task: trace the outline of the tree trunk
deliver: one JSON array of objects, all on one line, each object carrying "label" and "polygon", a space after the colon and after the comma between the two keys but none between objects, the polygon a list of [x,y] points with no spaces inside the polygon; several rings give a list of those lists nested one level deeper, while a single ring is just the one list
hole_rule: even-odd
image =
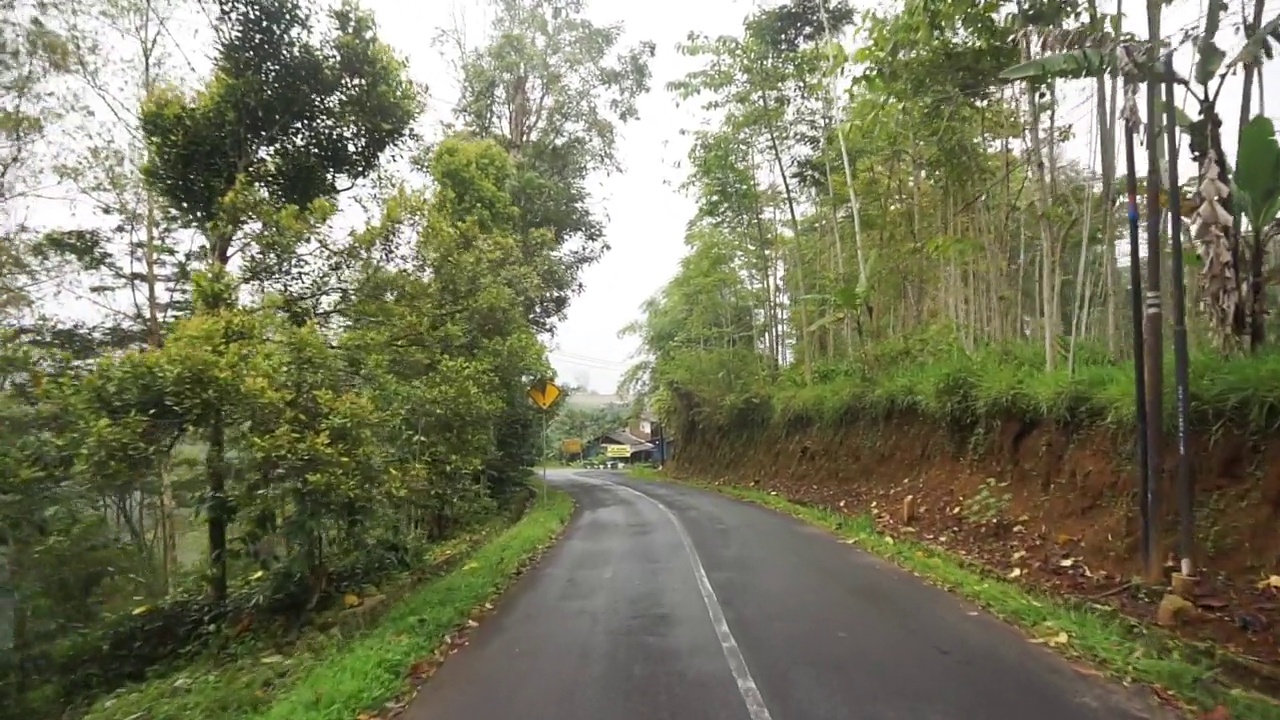
[{"label": "tree trunk", "polygon": [[[1104,268],[1106,296],[1106,340],[1110,357],[1119,358],[1121,353],[1118,295],[1120,291],[1120,273],[1115,250],[1115,209],[1117,198],[1115,180],[1118,175],[1116,161],[1119,75],[1113,73],[1110,78],[1109,95],[1106,77],[1100,75],[1095,79],[1096,107],[1096,120],[1099,131],[1099,154],[1102,176],[1102,240],[1104,244]],[[1090,24],[1098,31],[1103,30],[1103,20],[1098,11],[1096,0],[1090,0],[1089,6]],[[1122,14],[1123,0],[1117,0],[1116,15]]]},{"label": "tree trunk", "polygon": [[[1250,306],[1249,317],[1250,339],[1250,352],[1257,352],[1265,343],[1265,325],[1266,305],[1264,271],[1265,263],[1264,228],[1251,228],[1253,235],[1251,258],[1249,292]],[[1239,130],[1240,135],[1251,118],[1253,78],[1257,70],[1254,62],[1245,62],[1244,67]],[[1265,0],[1254,0],[1253,11],[1250,26],[1254,33],[1260,27],[1265,6]],[[1239,233],[1240,223],[1236,222],[1236,228]],[[1262,87],[1260,73],[1258,87]]]},{"label": "tree trunk", "polygon": [[[1049,179],[1046,172],[1041,132],[1039,126],[1041,113],[1036,90],[1028,86],[1026,93],[1026,101],[1029,115],[1028,128],[1029,135],[1028,152],[1036,186],[1033,197],[1042,240],[1041,265],[1041,294],[1045,364],[1046,373],[1055,370],[1056,323],[1053,314],[1055,310],[1054,287],[1055,270],[1053,261],[1056,255],[1053,229],[1049,223],[1048,206],[1050,194]],[[1023,60],[1030,58],[1029,41],[1025,41],[1023,47]]]},{"label": "tree trunk", "polygon": [[[796,264],[796,279],[799,292],[803,298],[807,293],[803,268],[802,239],[795,208],[794,198],[787,175],[787,169],[773,128],[768,128],[768,137],[772,154],[780,175],[784,190],[784,195],[792,231]],[[804,375],[807,383],[812,383],[812,362],[809,339],[809,322],[806,302],[801,301],[799,309],[801,325],[799,336]]]}]

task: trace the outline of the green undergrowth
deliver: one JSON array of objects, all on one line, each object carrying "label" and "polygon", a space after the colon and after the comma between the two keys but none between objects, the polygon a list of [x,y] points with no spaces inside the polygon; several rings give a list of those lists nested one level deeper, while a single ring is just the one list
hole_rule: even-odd
[{"label": "green undergrowth", "polygon": [[[989,419],[1018,418],[1129,429],[1136,425],[1133,365],[1130,361],[1117,362],[1095,348],[1079,347],[1075,371],[1068,373],[1064,359],[1053,372],[1046,372],[1042,350],[1030,345],[997,346],[967,352],[951,344],[912,338],[895,340],[849,361],[815,367],[813,383],[804,383],[796,368],[790,368],[778,382],[763,384],[757,390],[727,398],[712,397],[689,388],[720,424],[748,415],[763,422],[839,425],[851,419],[911,413],[951,425],[969,425]],[[1242,429],[1265,433],[1280,427],[1280,351],[1266,351],[1252,356],[1225,356],[1210,352],[1192,356],[1189,395],[1193,420],[1201,426],[1227,423]],[[1165,354],[1165,419],[1171,428],[1175,426],[1172,356]]]},{"label": "green undergrowth", "polygon": [[117,694],[98,704],[84,720],[188,720],[192,718],[231,718],[251,720],[349,720],[365,710],[378,707],[404,690],[407,669],[415,662],[431,655],[447,635],[464,624],[474,608],[494,598],[514,580],[520,570],[556,539],[572,514],[573,502],[565,493],[551,491],[532,501],[524,515],[514,524],[497,524],[440,547],[439,558],[452,557],[451,571],[389,598],[384,612],[364,623],[338,623],[326,631],[307,634],[285,654],[264,646],[244,646],[234,658],[206,659],[175,674],[156,678]]},{"label": "green undergrowth", "polygon": [[914,540],[895,539],[879,532],[869,515],[854,516],[801,504],[759,490],[689,481],[680,481],[777,510],[823,528],[872,553],[893,562],[925,580],[972,601],[1003,620],[1022,628],[1034,641],[1048,645],[1064,655],[1084,660],[1122,681],[1160,686],[1194,709],[1208,710],[1225,705],[1233,720],[1280,720],[1280,706],[1270,699],[1222,681],[1218,653],[1211,647],[1188,644],[1162,629],[1141,625],[1108,606],[1054,596],[1019,585],[946,551]]}]

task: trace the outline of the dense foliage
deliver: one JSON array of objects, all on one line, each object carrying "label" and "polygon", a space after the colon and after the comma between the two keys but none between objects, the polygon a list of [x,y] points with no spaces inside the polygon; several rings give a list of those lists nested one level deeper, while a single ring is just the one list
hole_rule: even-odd
[{"label": "dense foliage", "polygon": [[[379,40],[373,16],[350,1],[323,8],[306,0],[225,0],[196,8],[175,1],[85,2],[30,5],[0,28],[6,149],[3,206],[10,226],[0,259],[0,705],[17,717],[52,716],[180,655],[220,647],[256,626],[294,632],[338,597],[418,564],[432,545],[500,512],[522,495],[542,427],[524,390],[550,371],[541,337],[562,314],[582,268],[600,254],[601,226],[586,204],[586,174],[613,168],[613,127],[635,117],[634,99],[647,89],[650,48],[616,50],[620,29],[590,24],[578,2],[500,2],[492,45],[460,51],[464,88],[455,131],[424,146],[415,129],[425,97],[400,56]],[[90,199],[98,217],[81,226],[67,217],[22,225],[21,190],[50,179]],[[504,88],[544,94],[547,114],[504,138],[492,116]],[[213,41],[213,67],[206,80],[194,77],[170,26],[192,21]],[[59,296],[91,308],[92,322],[67,316]],[[609,73],[581,74],[582,62],[617,64]],[[548,22],[574,31],[548,45]],[[409,173],[394,173],[387,158],[408,160]]]},{"label": "dense foliage", "polygon": [[[636,392],[652,399],[676,437],[738,431],[774,422],[840,424],[857,418],[907,412],[967,427],[1008,416],[1133,426],[1135,419],[1129,268],[1122,143],[1126,128],[1136,130],[1140,216],[1147,217],[1146,185],[1161,182],[1160,207],[1170,207],[1160,162],[1165,150],[1164,112],[1151,117],[1141,98],[1150,47],[1122,29],[1119,8],[1086,3],[911,2],[863,13],[829,0],[796,0],[750,14],[738,36],[692,38],[682,49],[703,66],[670,86],[680,97],[717,113],[718,121],[694,132],[687,185],[699,206],[686,238],[688,253],[675,277],[645,308],[644,316],[630,327],[646,352],[626,378]],[[1280,369],[1265,343],[1275,178],[1280,175],[1273,129],[1265,118],[1250,120],[1250,93],[1244,92],[1238,175],[1223,151],[1216,90],[1234,69],[1245,67],[1245,84],[1270,52],[1273,28],[1255,17],[1234,60],[1217,45],[1222,2],[1212,2],[1203,25],[1183,40],[1197,47],[1195,65],[1176,83],[1193,105],[1176,109],[1178,140],[1201,171],[1181,184],[1182,235],[1175,240],[1186,258],[1193,414],[1266,430],[1280,420],[1280,400],[1272,391]],[[1173,318],[1168,224],[1160,257],[1165,319]],[[1157,148],[1154,181],[1147,177],[1145,134]],[[1154,263],[1144,252],[1139,269],[1145,279]],[[1243,199],[1232,223],[1232,192]],[[1093,103],[1068,102],[1085,93]],[[1247,340],[1252,357],[1238,355]]]}]

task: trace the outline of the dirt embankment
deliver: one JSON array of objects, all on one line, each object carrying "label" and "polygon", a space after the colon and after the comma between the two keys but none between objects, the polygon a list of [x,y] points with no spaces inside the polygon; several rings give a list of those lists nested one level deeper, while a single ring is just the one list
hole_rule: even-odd
[{"label": "dirt embankment", "polygon": [[[890,534],[908,533],[982,563],[1013,579],[1115,606],[1136,617],[1153,621],[1161,591],[1127,585],[1140,572],[1137,480],[1132,439],[1107,432],[1010,421],[975,437],[957,438],[929,422],[911,417],[891,421],[859,424],[840,429],[770,430],[751,438],[721,434],[692,438],[676,458],[674,473],[712,481],[765,488],[794,500],[858,513],[870,512]],[[1280,588],[1266,584],[1269,577],[1280,574],[1280,442],[1263,443],[1221,430],[1215,437],[1196,437],[1192,444],[1197,492],[1197,565],[1203,569],[1196,594],[1199,611],[1181,625],[1180,632],[1197,639],[1212,640],[1271,666],[1280,661]],[[1167,469],[1160,532],[1165,553],[1175,549],[1174,448],[1164,450]]]}]

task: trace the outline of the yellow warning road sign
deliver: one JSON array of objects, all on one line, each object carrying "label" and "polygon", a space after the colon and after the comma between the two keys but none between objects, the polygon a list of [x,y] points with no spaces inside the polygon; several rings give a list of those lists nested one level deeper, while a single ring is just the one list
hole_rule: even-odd
[{"label": "yellow warning road sign", "polygon": [[528,390],[528,394],[535,404],[543,410],[549,409],[561,395],[561,390],[552,382],[548,380],[540,380],[532,385]]}]

